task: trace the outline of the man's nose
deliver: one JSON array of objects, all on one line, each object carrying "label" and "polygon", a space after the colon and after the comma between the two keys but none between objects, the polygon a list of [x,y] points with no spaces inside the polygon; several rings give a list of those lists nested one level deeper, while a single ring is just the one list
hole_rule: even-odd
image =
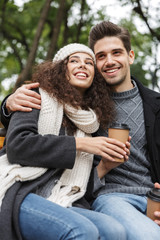
[{"label": "man's nose", "polygon": [[106,59],[105,64],[111,65],[111,63],[112,65],[114,61],[113,60],[113,59],[111,55],[107,55],[109,56],[106,56]]}]

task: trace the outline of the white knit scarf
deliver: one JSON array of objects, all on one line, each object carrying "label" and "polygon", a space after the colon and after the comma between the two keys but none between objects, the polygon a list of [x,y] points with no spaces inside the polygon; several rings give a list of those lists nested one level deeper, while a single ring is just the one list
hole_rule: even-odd
[{"label": "white knit scarf", "polygon": [[[99,124],[97,120],[96,114],[90,109],[87,111],[80,109],[76,109],[66,104],[64,108],[62,104],[61,104],[54,98],[49,95],[45,90],[39,89],[40,91],[42,101],[41,105],[41,109],[38,122],[38,132],[42,135],[47,134],[51,134],[58,135],[62,124],[63,114],[64,109],[65,113],[70,119],[76,125],[78,129],[76,132],[75,136],[82,137],[91,136],[90,134],[94,132],[99,128]],[[66,207],[72,206],[73,202],[79,199],[84,195],[88,181],[92,165],[94,155],[82,152],[77,152],[75,162],[73,169],[64,171],[60,179],[54,188],[53,187],[52,193],[48,200],[55,202],[60,205]],[[40,176],[44,174],[47,170],[46,168],[32,167],[25,167],[18,164],[9,164],[6,154],[0,157],[0,181],[1,185],[0,190],[0,206],[7,190],[17,181],[27,181],[35,179]]]}]

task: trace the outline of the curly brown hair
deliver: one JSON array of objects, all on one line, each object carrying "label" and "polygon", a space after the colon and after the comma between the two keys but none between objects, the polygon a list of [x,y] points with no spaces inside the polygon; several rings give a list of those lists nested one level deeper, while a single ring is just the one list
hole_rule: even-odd
[{"label": "curly brown hair", "polygon": [[[79,105],[82,109],[86,109],[91,108],[96,112],[98,119],[102,128],[106,129],[108,125],[113,121],[115,116],[114,103],[110,95],[110,89],[107,85],[105,81],[98,71],[95,66],[95,76],[92,85],[86,90],[84,95],[82,96],[78,90],[73,86],[69,82],[66,78],[67,67],[68,59],[66,59],[55,63],[48,61],[42,63],[36,66],[35,70],[32,77],[33,82],[40,82],[40,87],[47,91],[50,95],[56,97],[58,101],[62,103],[62,104],[66,103],[71,105],[78,109]],[[68,130],[73,133],[77,129],[69,120],[65,115],[64,119],[64,123]]]}]

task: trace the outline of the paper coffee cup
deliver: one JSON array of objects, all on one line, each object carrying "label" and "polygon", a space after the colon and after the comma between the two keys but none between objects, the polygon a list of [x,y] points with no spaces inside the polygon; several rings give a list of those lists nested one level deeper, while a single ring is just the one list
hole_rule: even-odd
[{"label": "paper coffee cup", "polygon": [[[126,124],[122,124],[124,123],[120,124],[117,123],[112,125],[108,128],[108,136],[109,138],[113,138],[118,140],[125,144],[128,139],[129,135],[129,131],[130,129],[128,125]],[[120,158],[122,159],[114,157],[114,159],[118,162],[124,162],[124,158]]]},{"label": "paper coffee cup", "polygon": [[160,218],[154,216],[154,212],[156,211],[160,211],[160,189],[156,188],[154,188],[148,192],[147,195],[148,199],[147,200],[147,216],[153,220],[154,221],[156,219],[160,220]]}]

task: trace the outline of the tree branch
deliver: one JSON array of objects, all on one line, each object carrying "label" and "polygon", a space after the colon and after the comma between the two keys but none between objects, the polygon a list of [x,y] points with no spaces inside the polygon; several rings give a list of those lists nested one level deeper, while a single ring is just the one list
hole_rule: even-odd
[{"label": "tree branch", "polygon": [[144,14],[142,10],[141,1],[140,0],[136,0],[136,1],[138,5],[138,6],[133,8],[134,11],[138,14],[139,14],[142,19],[143,19],[147,26],[152,36],[155,36],[160,42],[160,34],[159,34],[153,30],[149,24],[148,19]]}]

